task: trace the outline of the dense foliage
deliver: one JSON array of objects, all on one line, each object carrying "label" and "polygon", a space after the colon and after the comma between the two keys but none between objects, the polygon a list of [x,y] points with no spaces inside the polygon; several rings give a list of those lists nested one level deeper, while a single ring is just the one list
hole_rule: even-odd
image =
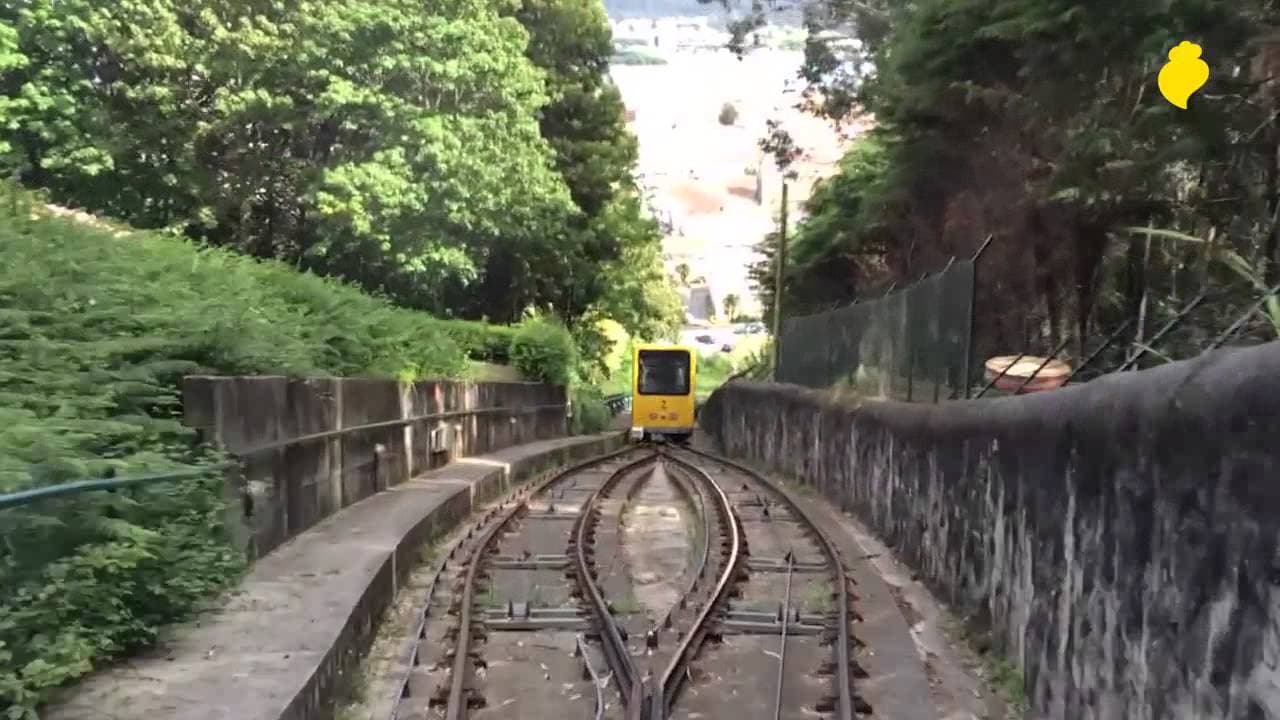
[{"label": "dense foliage", "polygon": [[[466,357],[449,335],[452,324],[372,298],[352,288],[272,262],[259,261],[222,250],[201,249],[188,241],[72,219],[31,216],[49,213],[27,195],[6,187],[0,194],[0,471],[0,492],[82,478],[205,466],[216,458],[198,451],[180,421],[177,390],[181,375],[193,373],[306,373],[455,376],[466,370]],[[150,486],[121,493],[85,495],[0,513],[0,705],[28,714],[45,691],[101,662],[151,641],[160,625],[179,618],[237,573],[242,560],[224,539],[221,476],[212,471],[206,479]]]},{"label": "dense foliage", "polygon": [[583,385],[574,389],[571,398],[573,415],[571,419],[570,430],[572,434],[590,434],[603,432],[609,428],[612,417],[604,401],[605,396],[601,390],[593,386]]},{"label": "dense foliage", "polygon": [[[827,1],[809,15],[811,27],[824,33],[810,41],[805,69],[812,108],[843,119],[852,109],[873,113],[879,127],[856,144],[837,175],[814,195],[790,246],[787,312],[805,312],[850,299],[869,286],[908,282],[993,239],[979,266],[977,352],[1045,351],[1064,342],[1077,359],[1097,347],[1102,337],[1128,321],[1116,355],[1141,347],[1203,288],[1211,298],[1162,342],[1160,352],[1173,356],[1193,354],[1244,313],[1280,278],[1280,96],[1277,92],[1279,8],[1263,0],[1143,0],[1122,3],[1055,0],[927,0],[912,3]],[[1186,38],[1202,45],[1212,76],[1185,111],[1172,108],[1155,89],[1156,76],[1170,49]],[[1280,306],[1272,302],[1245,322],[1245,332],[1260,338],[1276,337]]]},{"label": "dense foliage", "polygon": [[471,360],[499,364],[507,364],[510,358],[511,345],[515,330],[513,326],[494,325],[476,321],[455,320],[438,322],[443,332],[459,346]]},{"label": "dense foliage", "polygon": [[[428,4],[391,0],[293,0],[281,3],[145,0],[137,2],[22,0],[0,6],[0,171],[50,191],[53,201],[149,228],[164,229],[348,280],[405,305],[448,316],[514,323],[529,306],[551,309],[572,324],[615,291],[596,276],[596,266],[629,263],[637,275],[649,273],[657,258],[658,232],[635,201],[630,177],[635,153],[620,101],[603,74],[612,46],[600,4],[583,0],[449,0]],[[670,325],[668,302],[639,310]]]},{"label": "dense foliage", "polygon": [[531,381],[567,385],[573,381],[577,363],[577,348],[569,331],[561,324],[553,320],[535,317],[522,322],[514,332],[509,353],[513,365],[520,371],[521,375]]}]

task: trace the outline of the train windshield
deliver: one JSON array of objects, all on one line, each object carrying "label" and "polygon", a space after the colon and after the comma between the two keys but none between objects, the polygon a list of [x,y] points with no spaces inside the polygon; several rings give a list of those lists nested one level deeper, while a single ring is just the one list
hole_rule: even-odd
[{"label": "train windshield", "polygon": [[690,388],[690,358],[688,352],[677,350],[641,350],[639,354],[640,365],[638,387],[639,393],[645,395],[688,395]]}]

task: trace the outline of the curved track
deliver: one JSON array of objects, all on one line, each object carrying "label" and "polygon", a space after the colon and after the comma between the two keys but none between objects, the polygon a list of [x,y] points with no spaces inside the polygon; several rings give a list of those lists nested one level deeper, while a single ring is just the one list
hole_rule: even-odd
[{"label": "curved track", "polygon": [[614,619],[612,610],[596,581],[596,572],[589,554],[589,547],[594,542],[595,526],[598,519],[598,502],[621,481],[627,472],[655,462],[658,456],[654,453],[624,467],[612,475],[590,495],[583,505],[573,533],[573,550],[577,583],[595,618],[606,660],[613,673],[620,694],[626,703],[628,720],[640,720],[643,714],[642,701],[643,689],[641,681],[620,628]]},{"label": "curved track", "polygon": [[[837,720],[852,720],[871,711],[853,690],[853,680],[861,671],[853,661],[849,581],[840,554],[824,529],[810,518],[785,488],[746,466],[697,449],[685,448],[673,452],[674,459],[698,470],[708,482],[737,499],[735,505],[759,507],[756,517],[745,521],[735,506],[738,524],[745,525],[743,544],[772,546],[786,553],[776,560],[754,559],[749,575],[782,574],[783,583],[765,583],[754,580],[742,583],[750,593],[752,584],[763,586],[752,592],[756,600],[767,599],[777,604],[777,615],[772,622],[738,622],[731,616],[722,625],[722,629],[744,628],[743,632],[762,633],[778,637],[775,649],[766,652],[777,659],[773,675],[768,682],[775,687],[769,701],[769,717],[783,718],[784,690],[798,677],[829,672],[833,693],[817,699],[813,708],[819,715]],[[793,581],[800,571],[826,573],[830,583],[830,606],[822,612],[823,628],[821,635],[801,634],[800,630],[813,630],[812,619],[803,617],[793,595]],[[788,651],[807,643],[812,647],[815,637],[830,647],[831,663],[818,668],[789,665]],[[822,563],[797,561],[799,538],[809,538],[822,557]],[[787,695],[792,702],[803,689],[792,688]],[[766,680],[756,674],[749,679],[762,685]],[[765,717],[752,711],[749,717]],[[723,487],[736,484],[726,492]]]},{"label": "curved track", "polygon": [[[410,670],[392,719],[496,720],[521,717],[521,712],[558,712],[557,717],[626,720],[665,720],[678,717],[771,718],[778,720],[817,716],[834,720],[851,720],[870,711],[852,689],[859,670],[851,657],[851,601],[845,569],[833,542],[782,487],[742,465],[692,448],[670,449],[639,445],[567,467],[528,487],[482,517],[453,548],[430,585],[433,594],[452,559],[465,555],[451,611],[458,623],[437,640],[453,643],[432,671]],[[685,568],[667,576],[679,600],[654,620],[633,615],[631,638],[603,584],[605,574],[614,593],[624,593],[632,580],[614,572],[625,538],[623,517],[627,505],[661,464],[695,519],[689,533],[702,539]],[[414,672],[439,682],[428,707],[413,689]],[[556,596],[559,606],[536,603],[539,581]],[[430,648],[424,613],[415,648]],[[753,559],[749,550],[757,547],[778,557]],[[569,653],[580,663],[580,678],[566,664]],[[496,631],[517,631],[492,644],[489,636]],[[643,632],[643,648],[628,647]],[[564,706],[565,699],[583,704],[580,710]],[[829,693],[823,693],[821,676],[829,676]],[[815,588],[830,599],[814,602]],[[823,575],[831,587],[813,585]],[[716,696],[728,688],[732,701]],[[505,610],[494,598],[505,596]]]},{"label": "curved track", "polygon": [[723,531],[721,541],[724,558],[709,597],[701,606],[691,626],[679,641],[673,656],[663,671],[658,686],[652,690],[647,720],[661,720],[668,716],[687,677],[690,666],[713,627],[718,614],[727,600],[745,554],[741,528],[733,507],[722,487],[697,467],[681,460],[677,457],[664,454],[663,459],[669,459],[693,475],[705,490],[703,510],[706,531],[703,561],[694,580],[686,594],[686,598],[694,592],[710,565],[710,552],[712,537],[710,516],[707,512],[707,499],[713,507]]}]

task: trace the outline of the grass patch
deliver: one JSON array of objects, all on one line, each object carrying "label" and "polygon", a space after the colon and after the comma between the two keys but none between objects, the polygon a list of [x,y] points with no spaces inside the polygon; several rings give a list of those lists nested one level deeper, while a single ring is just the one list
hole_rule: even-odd
[{"label": "grass patch", "polygon": [[816,487],[813,485],[795,480],[787,479],[786,486],[797,494],[809,497],[816,497],[818,494]]},{"label": "grass patch", "polygon": [[995,658],[990,660],[991,678],[993,683],[1000,692],[1002,697],[1019,718],[1029,711],[1029,703],[1024,691],[1025,681],[1021,670],[1004,658]]},{"label": "grass patch", "polygon": [[611,600],[609,604],[614,614],[621,615],[632,615],[641,611],[642,607],[632,590],[628,589],[627,593],[621,598],[615,600]]},{"label": "grass patch", "polygon": [[831,596],[832,588],[829,582],[823,580],[810,583],[802,595],[801,604],[803,609],[818,613],[825,613],[831,611],[835,606]]},{"label": "grass patch", "polygon": [[346,672],[340,675],[336,683],[334,692],[336,712],[334,717],[338,720],[365,720],[361,711],[367,698],[369,686],[369,677],[362,659]]},{"label": "grass patch", "polygon": [[962,644],[971,650],[982,667],[983,675],[991,688],[1007,706],[1006,718],[1022,718],[1030,710],[1030,704],[1025,692],[1025,681],[1022,671],[1012,662],[995,649],[989,630],[985,629],[986,624],[974,616],[952,621],[942,626],[943,632],[953,644]]}]

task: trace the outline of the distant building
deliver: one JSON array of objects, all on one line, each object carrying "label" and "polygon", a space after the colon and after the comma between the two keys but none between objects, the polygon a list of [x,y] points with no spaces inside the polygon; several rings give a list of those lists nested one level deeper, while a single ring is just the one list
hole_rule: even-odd
[{"label": "distant building", "polygon": [[708,286],[690,287],[686,301],[686,311],[687,315],[700,320],[710,320],[716,313],[714,298]]}]

